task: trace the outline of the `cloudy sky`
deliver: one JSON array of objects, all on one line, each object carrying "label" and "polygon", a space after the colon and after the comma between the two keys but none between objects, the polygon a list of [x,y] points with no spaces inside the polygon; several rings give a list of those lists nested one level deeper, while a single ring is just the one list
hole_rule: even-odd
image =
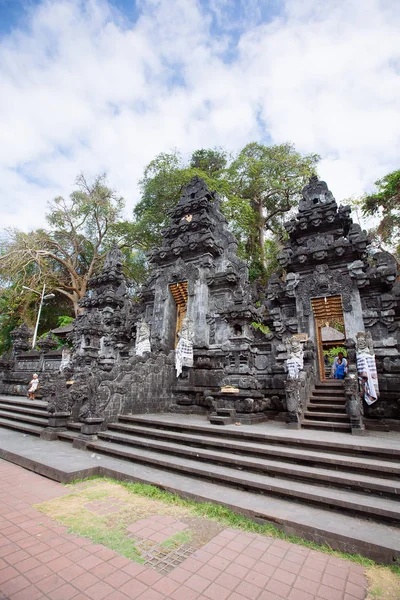
[{"label": "cloudy sky", "polygon": [[76,175],[82,171],[89,176],[106,171],[110,184],[127,199],[127,217],[138,198],[137,182],[145,166],[157,153],[177,148],[187,155],[196,148],[222,146],[234,152],[252,140],[267,143],[293,142],[300,152],[318,152],[323,158],[318,172],[328,183],[338,201],[372,189],[373,181],[400,166],[400,14],[398,0],[0,0],[0,227],[15,226],[28,230],[43,224],[47,200],[72,192]]}]

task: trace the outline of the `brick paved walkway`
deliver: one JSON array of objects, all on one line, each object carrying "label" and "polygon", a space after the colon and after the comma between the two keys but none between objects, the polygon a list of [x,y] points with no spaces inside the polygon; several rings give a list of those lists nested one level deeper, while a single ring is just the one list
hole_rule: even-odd
[{"label": "brick paved walkway", "polygon": [[93,544],[89,540],[67,533],[66,529],[32,508],[34,504],[69,493],[63,486],[0,459],[0,600],[131,600],[281,600],[363,600],[366,595],[366,581],[363,568],[350,562],[332,557],[283,541],[229,529],[225,529],[166,576],[129,560],[102,546]]}]

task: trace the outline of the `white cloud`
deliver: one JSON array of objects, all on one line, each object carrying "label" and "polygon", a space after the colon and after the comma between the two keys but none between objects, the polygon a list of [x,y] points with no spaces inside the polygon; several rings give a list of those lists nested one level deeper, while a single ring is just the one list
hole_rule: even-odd
[{"label": "white cloud", "polygon": [[[232,151],[253,140],[272,139],[273,144],[291,140],[303,152],[319,152],[322,156],[320,171],[339,200],[360,193],[371,186],[373,181],[399,165],[400,119],[398,101],[400,89],[400,47],[397,40],[400,23],[396,0],[324,0],[288,0],[281,3],[281,13],[262,23],[261,15],[266,3],[253,1],[255,19],[244,20],[241,29],[227,0],[209,0],[208,6],[199,0],[141,0],[139,19],[131,25],[104,0],[44,0],[32,13],[26,31],[15,31],[0,42],[0,226],[15,225],[26,229],[44,224],[45,203],[55,195],[71,193],[76,175],[82,170],[89,175],[107,171],[110,184],[126,196],[129,211],[137,198],[137,182],[146,163],[159,153],[176,147],[187,153],[199,147],[225,146]],[[226,51],[232,48],[233,40],[239,40],[233,58],[228,62]],[[226,26],[216,32],[216,24],[225,22]],[[229,23],[236,32],[230,37]]]}]

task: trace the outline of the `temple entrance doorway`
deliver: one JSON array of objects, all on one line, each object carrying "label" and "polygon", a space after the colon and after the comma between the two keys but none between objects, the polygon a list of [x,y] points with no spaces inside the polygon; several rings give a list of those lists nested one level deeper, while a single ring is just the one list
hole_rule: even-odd
[{"label": "temple entrance doorway", "polygon": [[346,337],[344,323],[343,309],[341,296],[331,296],[329,297],[323,297],[315,298],[311,300],[315,323],[316,333],[316,339],[318,354],[318,363],[320,379],[322,381],[327,378],[327,367],[330,370],[325,361],[324,350],[328,350],[333,347],[342,346]]},{"label": "temple entrance doorway", "polygon": [[188,283],[189,282],[185,281],[168,285],[174,299],[176,306],[176,321],[175,330],[174,347],[176,348],[179,340],[178,338],[178,334],[181,330],[182,326],[182,323],[187,311],[188,291]]}]

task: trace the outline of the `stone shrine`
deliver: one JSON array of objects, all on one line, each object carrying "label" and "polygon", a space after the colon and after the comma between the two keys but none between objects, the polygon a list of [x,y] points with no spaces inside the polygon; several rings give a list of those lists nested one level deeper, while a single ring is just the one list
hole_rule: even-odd
[{"label": "stone shrine", "polygon": [[[41,358],[29,363],[29,370],[40,371],[41,390],[53,416],[51,438],[70,421],[82,422],[80,438],[82,445],[121,414],[172,412],[204,414],[214,423],[235,422],[249,424],[268,419],[284,420],[292,427],[306,426],[307,404],[315,384],[326,379],[322,332],[336,322],[343,332],[349,360],[349,373],[344,385],[348,419],[353,433],[366,427],[400,427],[399,285],[395,259],[387,252],[372,253],[367,235],[351,218],[349,206],[338,206],[326,184],[315,177],[304,187],[297,215],[285,223],[288,239],[279,256],[281,270],[273,275],[262,293],[249,283],[246,264],[237,257],[237,243],[221,212],[218,194],[209,190],[203,180],[195,176],[184,190],[164,232],[161,246],[150,254],[151,276],[134,300],[128,296],[121,253],[116,246],[109,252],[101,273],[90,280],[87,293],[81,303],[83,311],[74,322],[72,354],[59,371]],[[356,375],[355,341],[359,332],[368,332],[372,341],[379,383],[379,400],[369,406],[363,405]],[[15,332],[14,354],[0,362],[1,392],[11,391],[12,372],[20,372],[24,356],[30,356],[27,330],[21,328]],[[183,353],[182,365],[176,370],[176,349],[179,343]],[[263,334],[259,325],[267,326],[269,333]],[[49,339],[44,351],[51,354]]]}]

